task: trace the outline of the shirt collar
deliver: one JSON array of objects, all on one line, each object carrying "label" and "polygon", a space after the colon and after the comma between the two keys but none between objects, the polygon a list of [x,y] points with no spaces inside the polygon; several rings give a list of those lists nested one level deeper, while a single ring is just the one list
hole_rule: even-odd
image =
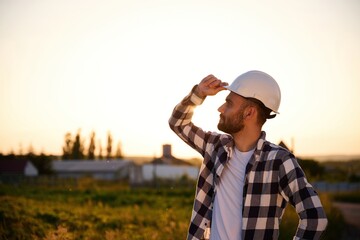
[{"label": "shirt collar", "polygon": [[256,149],[254,153],[255,158],[256,162],[258,159],[259,161],[260,155],[266,142],[266,133],[267,132],[263,131],[262,130],[261,135],[257,143],[257,145]]},{"label": "shirt collar", "polygon": [[[266,132],[264,131],[262,131],[259,139],[258,140],[255,151],[254,150],[255,160],[256,160],[260,159],[259,158],[266,141]],[[230,141],[226,144],[226,148],[225,149],[228,154],[228,159],[232,156],[233,152],[233,148],[235,145],[235,143],[232,137],[231,141]]]}]

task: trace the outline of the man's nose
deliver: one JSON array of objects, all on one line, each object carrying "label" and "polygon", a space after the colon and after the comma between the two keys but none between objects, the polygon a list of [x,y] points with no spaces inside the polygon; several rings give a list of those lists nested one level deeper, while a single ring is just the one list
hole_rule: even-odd
[{"label": "man's nose", "polygon": [[223,108],[224,104],[222,105],[218,108],[218,111],[221,113],[223,113]]}]

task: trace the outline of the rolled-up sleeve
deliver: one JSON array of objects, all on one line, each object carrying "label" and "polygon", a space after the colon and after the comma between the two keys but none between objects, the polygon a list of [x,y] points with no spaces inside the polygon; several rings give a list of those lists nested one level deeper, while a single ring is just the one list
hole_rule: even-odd
[{"label": "rolled-up sleeve", "polygon": [[306,178],[304,173],[295,158],[289,156],[283,163],[280,169],[279,182],[281,190],[281,193],[286,200],[295,207],[295,209],[299,216],[299,224],[294,239],[319,239],[322,234],[325,230],[328,222],[326,215],[318,195]]},{"label": "rolled-up sleeve", "polygon": [[171,129],[185,142],[197,151],[202,155],[204,154],[204,145],[206,144],[207,134],[200,128],[196,126],[192,123],[192,119],[195,107],[202,104],[205,98],[201,98],[194,93],[195,85],[191,92],[178,104],[175,107],[168,122]]}]

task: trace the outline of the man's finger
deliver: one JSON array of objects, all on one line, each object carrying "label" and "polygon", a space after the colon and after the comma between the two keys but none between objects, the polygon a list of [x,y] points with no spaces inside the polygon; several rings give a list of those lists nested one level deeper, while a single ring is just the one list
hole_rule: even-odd
[{"label": "man's finger", "polygon": [[212,88],[221,86],[221,82],[222,84],[221,80],[220,80],[216,78],[214,79],[213,80],[209,85],[209,87],[213,87]]}]

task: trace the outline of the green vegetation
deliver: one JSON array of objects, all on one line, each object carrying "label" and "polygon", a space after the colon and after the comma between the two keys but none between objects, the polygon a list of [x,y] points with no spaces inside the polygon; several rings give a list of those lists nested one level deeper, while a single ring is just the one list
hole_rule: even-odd
[{"label": "green vegetation", "polygon": [[56,236],[62,235],[65,239],[184,239],[191,212],[192,202],[194,191],[190,188],[163,188],[157,189],[147,188],[131,189],[123,184],[99,182],[85,179],[78,182],[76,188],[72,185],[60,187],[44,187],[29,186],[17,187],[6,185],[0,186],[0,239],[52,239]]},{"label": "green vegetation", "polygon": [[331,183],[344,182],[360,182],[360,159],[356,159],[345,161],[325,161],[321,162],[310,159],[297,159],[300,165],[306,174],[307,178],[310,182],[322,181]]},{"label": "green vegetation", "polygon": [[324,178],[325,172],[325,167],[323,166],[318,162],[314,160],[310,159],[299,159],[298,161],[300,165],[304,171],[306,175],[308,180],[312,182],[313,181],[318,181]]},{"label": "green vegetation", "polygon": [[360,182],[360,159],[353,159],[355,160],[343,161],[334,161],[322,162],[321,165],[326,167],[326,173],[323,177],[322,179],[323,181],[332,182]]},{"label": "green vegetation", "polygon": [[336,201],[341,202],[356,203],[360,204],[360,192],[358,191],[354,191],[356,192],[346,192],[333,194],[331,195],[333,200]]},{"label": "green vegetation", "polygon": [[[123,183],[95,181],[90,179],[81,179],[75,184],[71,182],[55,186],[40,186],[24,185],[20,186],[6,185],[0,185],[0,239],[95,239],[185,239],[192,208],[194,193],[194,187],[166,186],[155,188],[130,188],[127,184]],[[344,222],[340,212],[332,207],[331,200],[328,195],[320,195],[329,219],[329,225],[324,239],[341,239]],[[291,239],[298,223],[297,215],[291,206],[288,206],[282,221],[280,233],[280,239]]]}]

